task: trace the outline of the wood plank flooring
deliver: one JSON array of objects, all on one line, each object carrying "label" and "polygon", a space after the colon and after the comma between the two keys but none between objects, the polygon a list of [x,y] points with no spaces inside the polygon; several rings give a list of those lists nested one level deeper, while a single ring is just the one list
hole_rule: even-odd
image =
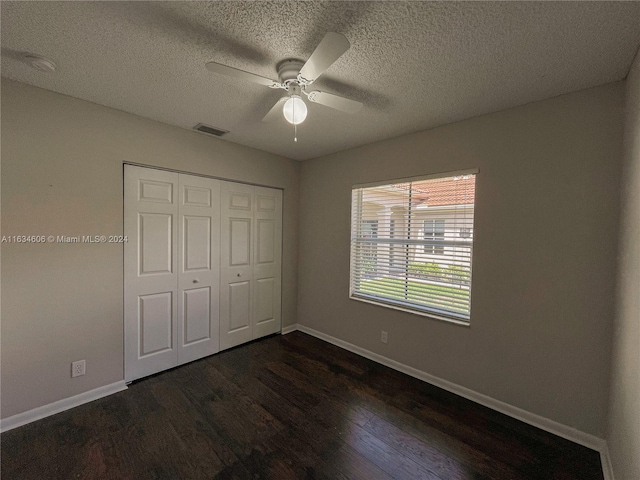
[{"label": "wood plank flooring", "polygon": [[599,454],[302,333],[298,331],[285,336],[275,335],[136,382],[125,391],[1,434],[0,438],[2,479],[284,479],[428,479],[432,480],[531,479],[583,480],[602,479]]}]

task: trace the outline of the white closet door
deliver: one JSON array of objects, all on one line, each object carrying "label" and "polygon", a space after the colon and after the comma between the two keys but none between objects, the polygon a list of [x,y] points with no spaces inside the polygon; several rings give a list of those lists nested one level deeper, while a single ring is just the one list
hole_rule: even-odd
[{"label": "white closet door", "polygon": [[281,331],[281,276],[282,234],[282,191],[268,188],[255,187],[254,216],[254,252],[252,338],[257,338]]},{"label": "white closet door", "polygon": [[178,174],[174,173],[126,165],[124,189],[124,234],[129,237],[124,246],[125,264],[124,278],[125,298],[124,310],[125,320],[125,380],[129,381],[173,367],[177,364],[177,290],[178,286],[177,267]]},{"label": "white closet door", "polygon": [[252,340],[252,305],[253,251],[252,244],[253,234],[252,230],[253,220],[254,187],[230,182],[221,182],[221,259],[220,280],[221,284],[220,297],[220,349],[223,350]]},{"label": "white closet door", "polygon": [[178,365],[219,352],[219,284],[220,198],[220,181],[213,179],[180,174],[179,181],[178,298]]},{"label": "white closet door", "polygon": [[125,380],[129,381],[155,373],[279,331],[281,327],[281,255],[282,233],[282,191],[128,165],[125,169],[125,233],[129,241],[125,245]]}]

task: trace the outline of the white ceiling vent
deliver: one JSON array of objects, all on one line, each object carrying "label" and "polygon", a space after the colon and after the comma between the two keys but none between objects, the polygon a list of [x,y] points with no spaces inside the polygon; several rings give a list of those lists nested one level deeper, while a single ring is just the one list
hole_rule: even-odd
[{"label": "white ceiling vent", "polygon": [[206,134],[215,136],[220,137],[230,132],[225,130],[224,130],[213,127],[200,123],[193,127],[194,131],[195,130]]}]

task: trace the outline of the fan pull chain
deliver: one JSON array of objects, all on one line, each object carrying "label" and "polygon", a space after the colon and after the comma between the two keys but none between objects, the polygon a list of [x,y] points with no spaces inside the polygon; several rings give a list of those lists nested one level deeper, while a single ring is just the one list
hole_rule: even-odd
[{"label": "fan pull chain", "polygon": [[295,122],[296,118],[295,113],[295,107],[296,103],[297,102],[293,101],[292,110],[293,110],[294,128],[294,142],[297,143],[297,125]]}]

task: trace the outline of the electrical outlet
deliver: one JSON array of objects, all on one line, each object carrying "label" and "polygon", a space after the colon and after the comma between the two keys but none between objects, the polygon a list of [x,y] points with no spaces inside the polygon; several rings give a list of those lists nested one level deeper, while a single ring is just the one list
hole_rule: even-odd
[{"label": "electrical outlet", "polygon": [[388,342],[388,333],[385,331],[381,331],[381,342],[385,344],[389,343]]},{"label": "electrical outlet", "polygon": [[85,375],[86,369],[86,364],[84,359],[78,361],[72,362],[71,367],[71,376],[72,378]]}]

